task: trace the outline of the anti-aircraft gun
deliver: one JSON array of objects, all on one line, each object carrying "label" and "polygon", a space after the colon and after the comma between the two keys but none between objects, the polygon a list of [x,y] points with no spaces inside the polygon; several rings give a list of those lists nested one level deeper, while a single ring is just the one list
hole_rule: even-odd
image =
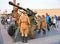
[{"label": "anti-aircraft gun", "polygon": [[34,21],[34,17],[36,13],[29,9],[30,8],[25,9],[16,5],[13,3],[9,1],[9,4],[13,6],[18,7],[18,9],[26,11],[28,16],[29,16],[31,22],[31,26],[29,34],[30,37],[34,38],[34,32],[36,31],[34,31],[36,28],[36,22]]}]

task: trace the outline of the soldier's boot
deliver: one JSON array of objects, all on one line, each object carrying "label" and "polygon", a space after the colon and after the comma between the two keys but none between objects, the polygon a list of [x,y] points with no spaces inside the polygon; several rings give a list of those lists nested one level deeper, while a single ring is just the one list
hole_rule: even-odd
[{"label": "soldier's boot", "polygon": [[24,43],[27,43],[28,41],[28,37],[25,37],[24,39]]},{"label": "soldier's boot", "polygon": [[44,36],[46,33],[47,32],[43,29],[42,28],[43,32]]},{"label": "soldier's boot", "polygon": [[29,37],[32,39],[35,39],[35,37],[33,36]]},{"label": "soldier's boot", "polygon": [[24,37],[22,37],[22,41],[24,44]]},{"label": "soldier's boot", "polygon": [[42,33],[41,32],[41,29],[39,29],[38,34]]}]

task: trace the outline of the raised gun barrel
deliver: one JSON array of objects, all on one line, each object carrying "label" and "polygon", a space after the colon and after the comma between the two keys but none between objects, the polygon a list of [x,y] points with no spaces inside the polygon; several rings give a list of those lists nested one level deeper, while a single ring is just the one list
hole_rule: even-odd
[{"label": "raised gun barrel", "polygon": [[34,15],[38,13],[33,12],[31,9],[27,8],[27,12],[28,16]]},{"label": "raised gun barrel", "polygon": [[23,9],[21,10],[27,11],[27,10],[23,8],[16,5],[10,1],[9,0],[9,4],[14,6],[17,7],[19,8],[17,9]]},{"label": "raised gun barrel", "polygon": [[18,9],[21,9],[27,12],[28,16],[35,15],[36,13],[29,9],[30,8],[25,9],[14,4],[13,2],[9,1],[9,4],[13,6],[18,7]]}]

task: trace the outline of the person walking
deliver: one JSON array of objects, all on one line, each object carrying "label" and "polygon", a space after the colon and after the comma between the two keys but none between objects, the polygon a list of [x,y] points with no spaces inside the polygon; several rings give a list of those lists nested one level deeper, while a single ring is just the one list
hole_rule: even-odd
[{"label": "person walking", "polygon": [[43,34],[46,34],[46,30],[45,30],[47,25],[46,22],[45,17],[46,16],[42,15],[42,19],[41,20],[42,24],[41,29],[43,30]]},{"label": "person walking", "polygon": [[46,15],[46,20],[47,26],[47,30],[50,31],[50,27],[49,29],[50,25],[50,20],[51,20],[49,15],[48,14],[47,12]]}]

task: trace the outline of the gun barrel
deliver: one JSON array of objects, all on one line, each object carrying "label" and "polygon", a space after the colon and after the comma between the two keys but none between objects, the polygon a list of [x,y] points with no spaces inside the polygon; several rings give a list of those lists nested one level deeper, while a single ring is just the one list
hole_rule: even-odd
[{"label": "gun barrel", "polygon": [[21,10],[27,11],[27,10],[23,8],[16,5],[10,1],[9,0],[9,4],[13,6],[18,7],[18,9],[23,9]]}]

